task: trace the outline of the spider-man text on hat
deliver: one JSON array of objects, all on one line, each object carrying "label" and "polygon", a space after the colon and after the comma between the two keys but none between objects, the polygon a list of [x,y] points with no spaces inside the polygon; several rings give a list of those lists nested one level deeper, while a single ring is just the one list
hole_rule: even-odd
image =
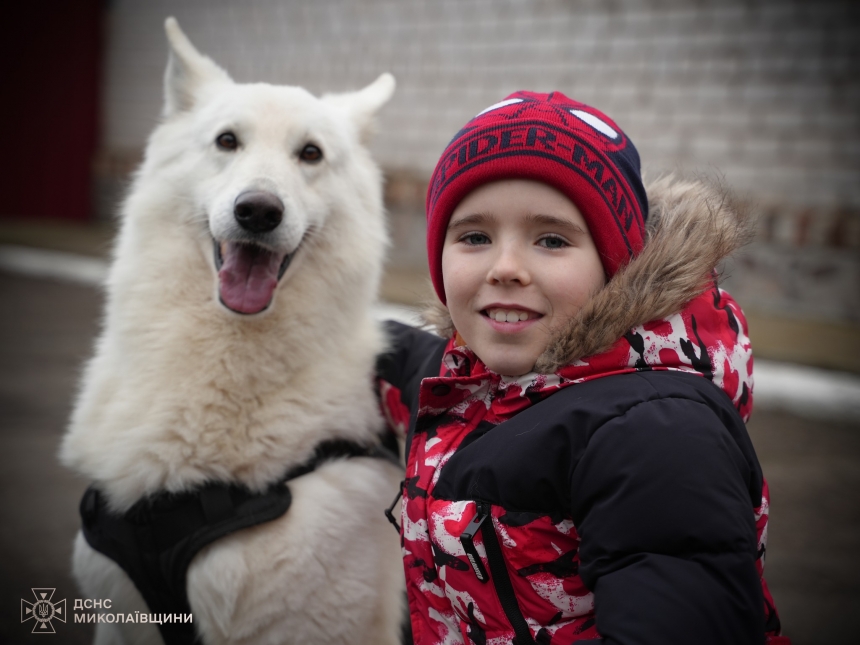
[{"label": "spider-man text on hat", "polygon": [[610,276],[640,251],[644,243],[647,212],[647,196],[641,180],[639,155],[632,143],[615,123],[600,111],[555,92],[544,94],[519,91],[476,115],[449,143],[436,166],[429,185],[426,205],[428,226],[427,241],[431,277],[437,294],[445,302],[441,266],[442,249],[450,216],[460,202],[473,190],[483,184],[502,179],[529,179],[544,182],[565,194],[583,214],[601,257],[605,272]]}]

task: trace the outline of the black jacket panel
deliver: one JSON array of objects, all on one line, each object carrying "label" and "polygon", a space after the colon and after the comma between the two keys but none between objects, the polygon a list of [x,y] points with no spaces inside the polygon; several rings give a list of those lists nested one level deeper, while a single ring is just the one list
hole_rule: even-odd
[{"label": "black jacket panel", "polygon": [[755,523],[750,500],[761,493],[761,474],[754,453],[744,450],[711,407],[694,399],[672,397],[643,402],[596,430],[571,479],[574,521],[581,536],[580,556],[582,580],[595,591],[597,628],[608,642],[668,642],[761,643],[764,638],[763,596],[755,565],[757,552]]}]

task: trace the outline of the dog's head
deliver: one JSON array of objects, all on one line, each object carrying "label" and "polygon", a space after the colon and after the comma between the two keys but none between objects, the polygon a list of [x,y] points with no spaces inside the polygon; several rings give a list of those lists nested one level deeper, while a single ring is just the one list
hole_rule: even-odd
[{"label": "dog's head", "polygon": [[[175,190],[188,203],[191,222],[211,246],[219,300],[227,309],[244,314],[257,314],[267,309],[293,260],[313,238],[329,235],[333,227],[345,236],[344,227],[330,221],[334,213],[377,209],[380,179],[363,144],[371,130],[374,115],[392,96],[395,79],[387,73],[360,91],[317,98],[300,87],[234,83],[224,70],[196,50],[172,17],[165,24],[171,50],[165,78],[164,124],[154,133],[147,157],[161,154],[162,158],[146,160],[160,167],[170,166]],[[384,224],[379,223],[379,237],[384,239]]]}]

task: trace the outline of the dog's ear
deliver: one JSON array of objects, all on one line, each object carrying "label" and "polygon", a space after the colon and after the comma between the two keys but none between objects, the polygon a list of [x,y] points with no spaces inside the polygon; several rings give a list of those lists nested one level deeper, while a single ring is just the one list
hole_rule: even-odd
[{"label": "dog's ear", "polygon": [[329,102],[346,111],[352,118],[358,129],[362,141],[366,143],[373,133],[374,117],[379,110],[386,104],[393,95],[396,83],[394,77],[389,73],[383,73],[373,82],[364,88],[354,92],[339,94],[326,95],[322,97],[325,101]]},{"label": "dog's ear", "polygon": [[209,58],[199,53],[181,29],[175,18],[169,16],[165,23],[165,29],[170,46],[170,53],[164,81],[165,91],[164,116],[168,117],[178,112],[189,109],[193,106],[196,96],[202,87],[211,83],[233,82],[230,76]]}]

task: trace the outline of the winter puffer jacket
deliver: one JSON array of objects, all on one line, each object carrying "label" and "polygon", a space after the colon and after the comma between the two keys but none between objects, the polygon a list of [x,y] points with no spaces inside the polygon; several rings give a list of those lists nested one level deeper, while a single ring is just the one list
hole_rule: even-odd
[{"label": "winter puffer jacket", "polygon": [[391,323],[392,350],[378,363],[384,404],[390,423],[408,434],[401,535],[414,642],[418,645],[510,643],[552,645],[576,642],[633,643],[787,643],[763,575],[769,493],[744,424],[752,405],[752,359],[744,315],[728,294],[701,281],[740,241],[743,226],[722,194],[699,185],[663,181],[651,186],[651,233],[646,249],[557,334],[531,374],[511,379],[490,372],[449,327],[450,340]]}]

